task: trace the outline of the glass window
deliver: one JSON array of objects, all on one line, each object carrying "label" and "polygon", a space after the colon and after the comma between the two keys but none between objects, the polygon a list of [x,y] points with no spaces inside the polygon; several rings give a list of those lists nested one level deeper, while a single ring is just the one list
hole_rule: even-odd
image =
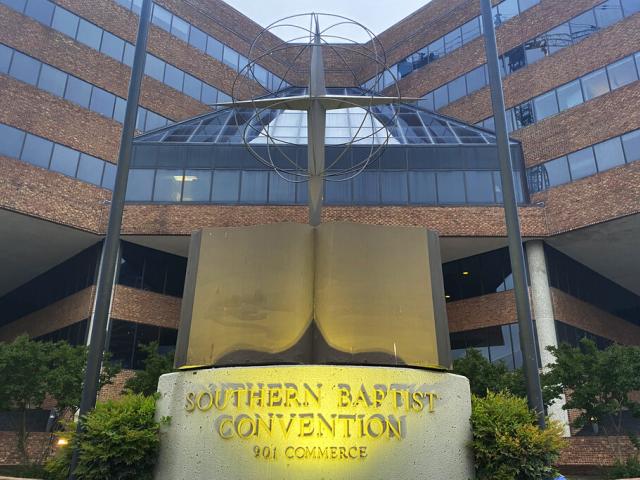
[{"label": "glass window", "polygon": [[588,100],[602,95],[610,91],[606,73],[603,68],[583,77],[582,82],[583,90],[585,99]]},{"label": "glass window", "polygon": [[466,94],[466,89],[465,76],[462,76],[448,83],[448,88],[449,98],[449,102],[453,102],[460,98],[464,97]]},{"label": "glass window", "polygon": [[198,79],[188,74],[184,74],[183,92],[187,95],[199,100],[201,99],[202,82]]},{"label": "glass window", "polygon": [[104,168],[104,172],[102,180],[102,186],[110,190],[113,190],[115,182],[116,169],[116,165],[106,162],[105,163]]},{"label": "glass window", "polygon": [[520,12],[523,12],[534,6],[539,3],[540,0],[519,0]]},{"label": "glass window", "polygon": [[408,201],[408,193],[407,172],[382,171],[380,175],[381,181],[381,198],[383,204],[406,204]]},{"label": "glass window", "polygon": [[13,77],[24,82],[32,85],[36,85],[38,78],[40,67],[40,62],[32,58],[17,51],[15,51],[13,57],[9,74]]},{"label": "glass window", "polygon": [[466,23],[461,26],[462,38],[462,42],[465,44],[476,38],[481,35],[480,19],[481,18],[477,17]]},{"label": "glass window", "polygon": [[96,87],[94,87],[92,92],[90,105],[90,109],[95,112],[110,118],[112,118],[115,104],[115,96],[112,94],[106,91]]},{"label": "glass window", "polygon": [[75,39],[75,37],[79,22],[79,17],[64,9],[58,6],[56,6],[53,17],[52,26],[54,29],[59,31]]},{"label": "glass window", "polygon": [[599,28],[605,28],[621,20],[622,18],[622,12],[619,0],[609,0],[595,7],[595,14],[597,23]]},{"label": "glass window", "polygon": [[26,7],[25,14],[30,17],[46,25],[50,25],[52,20],[55,6],[48,0],[29,0]]},{"label": "glass window", "polygon": [[38,87],[55,95],[60,97],[64,97],[65,85],[66,87],[67,74],[57,69],[43,63],[38,83]]},{"label": "glass window", "polygon": [[0,73],[8,73],[12,56],[13,50],[5,45],[0,44]]},{"label": "glass window", "polygon": [[225,47],[223,55],[223,63],[229,66],[235,70],[237,70],[238,66],[239,57],[237,52],[230,48]]},{"label": "glass window", "polygon": [[540,121],[545,118],[558,113],[558,105],[555,91],[552,91],[535,98],[534,101],[536,120]]},{"label": "glass window", "polygon": [[218,91],[212,87],[207,84],[203,83],[202,86],[201,99],[200,97],[201,102],[209,105],[217,103],[217,97]]},{"label": "glass window", "polygon": [[492,172],[488,171],[466,171],[465,175],[467,194],[467,201],[470,203],[481,203],[479,204],[495,203],[494,190]]},{"label": "glass window", "polygon": [[103,37],[101,46],[100,51],[105,54],[119,61],[122,61],[125,41],[121,39],[110,33],[105,30]]},{"label": "glass window", "polygon": [[444,55],[445,51],[444,43],[444,39],[445,38],[441,37],[430,44],[428,48],[429,54],[429,62],[432,62]]},{"label": "glass window", "polygon": [[29,134],[27,133],[24,146],[21,157],[23,161],[45,168],[49,168],[50,159],[53,148],[53,143],[50,141],[40,137]]},{"label": "glass window", "polygon": [[153,195],[153,201],[168,202],[179,202],[181,197],[181,193],[184,176],[183,170],[158,169],[155,178],[155,187]]},{"label": "glass window", "polygon": [[594,145],[594,149],[598,170],[601,172],[624,164],[625,160],[620,137],[616,137],[607,141]]},{"label": "glass window", "polygon": [[325,200],[328,205],[346,205],[352,203],[352,181],[345,181],[341,182],[325,182]]},{"label": "glass window", "polygon": [[447,85],[443,85],[443,86],[437,89],[433,92],[434,98],[434,106],[436,110],[437,110],[449,104],[448,100]]},{"label": "glass window", "polygon": [[535,122],[533,111],[532,102],[526,102],[522,104],[513,108],[515,119],[515,123],[516,129],[522,128],[532,124]]},{"label": "glass window", "polygon": [[461,47],[462,46],[462,42],[461,29],[457,28],[444,36],[444,40],[446,53],[449,53]]},{"label": "glass window", "polygon": [[[272,171],[269,175],[269,203],[284,204],[291,204],[295,203],[296,183],[288,181],[276,172]],[[329,187],[329,183],[335,183],[333,182],[328,182],[325,184]]]},{"label": "glass window", "polygon": [[210,36],[208,36],[207,43],[206,52],[211,56],[217,59],[217,60],[222,61],[223,55],[223,51],[224,47],[222,43]]},{"label": "glass window", "polygon": [[169,32],[171,31],[171,23],[172,13],[165,9],[154,3],[153,8],[152,23]]},{"label": "glass window", "polygon": [[86,45],[95,50],[99,50],[102,38],[103,30],[95,25],[83,19],[80,19],[76,39],[80,42]]},{"label": "glass window", "polygon": [[569,154],[568,157],[572,180],[577,180],[594,174],[597,172],[595,160],[592,147],[588,147],[588,148]]},{"label": "glass window", "polygon": [[485,74],[485,67],[484,65],[477,68],[466,74],[467,89],[468,93],[471,93],[482,88],[487,84]]},{"label": "glass window", "polygon": [[147,131],[162,127],[167,124],[167,120],[163,117],[151,111],[147,111],[144,130]]},{"label": "glass window", "polygon": [[583,103],[583,97],[579,79],[566,85],[562,86],[557,89],[557,94],[560,111],[563,111]]},{"label": "glass window", "polygon": [[455,171],[450,172],[437,172],[437,181],[438,199],[440,204],[465,204],[465,189],[463,172]]},{"label": "glass window", "polygon": [[66,89],[64,98],[80,105],[86,108],[89,106],[92,87],[89,83],[72,76],[68,76]]},{"label": "glass window", "polygon": [[227,170],[216,170],[213,175],[212,201],[226,203],[238,203],[240,186],[240,171]]},{"label": "glass window", "polygon": [[640,129],[622,136],[622,142],[623,144],[627,162],[632,162],[640,160]]},{"label": "glass window", "polygon": [[524,47],[522,45],[515,48],[508,52],[503,55],[506,72],[508,74],[512,73],[526,66],[526,61]]},{"label": "glass window", "polygon": [[543,58],[549,53],[548,50],[547,40],[546,36],[541,36],[533,39],[525,43],[524,47],[525,49],[525,53],[526,63],[530,65],[538,61]]},{"label": "glass window", "polygon": [[408,171],[409,193],[410,203],[422,205],[437,204],[436,187],[436,182],[435,173],[431,172]]},{"label": "glass window", "polygon": [[545,34],[547,41],[548,54],[552,54],[564,48],[573,44],[573,39],[568,22],[564,23],[549,31]]},{"label": "glass window", "polygon": [[6,125],[0,124],[0,155],[16,158],[20,158],[20,153],[24,139],[25,133],[12,127]]},{"label": "glass window", "polygon": [[144,72],[147,75],[163,83],[164,76],[165,62],[154,56],[150,54],[146,54],[146,58]]},{"label": "glass window", "polygon": [[182,91],[183,84],[184,78],[184,72],[169,64],[166,64],[165,74],[164,79],[164,83],[179,91]]},{"label": "glass window", "polygon": [[518,0],[506,0],[501,3],[498,6],[499,23],[502,23],[518,15],[519,13]]},{"label": "glass window", "polygon": [[50,166],[49,169],[70,176],[75,176],[78,164],[79,156],[79,152],[59,144],[55,144],[53,150]]},{"label": "glass window", "polygon": [[153,186],[155,170],[151,169],[131,169],[129,173],[126,197],[127,201],[151,201]]},{"label": "glass window", "polygon": [[638,80],[638,75],[633,57],[628,57],[607,67],[607,72],[608,70],[611,89],[616,89]]},{"label": "glass window", "polygon": [[202,51],[206,51],[207,36],[204,32],[197,28],[191,25],[189,39],[189,44]]},{"label": "glass window", "polygon": [[104,167],[104,161],[84,153],[81,153],[76,176],[78,179],[100,186]]},{"label": "glass window", "polygon": [[380,204],[380,187],[379,172],[377,171],[366,170],[352,179],[353,194],[353,202],[356,204]]},{"label": "glass window", "polygon": [[115,101],[115,106],[113,115],[113,119],[121,123],[125,122],[124,121],[126,106],[126,100],[116,96]]},{"label": "glass window", "polygon": [[588,36],[598,29],[594,13],[592,9],[591,9],[576,17],[568,22],[570,27],[571,34],[574,41],[579,41]]},{"label": "glass window", "polygon": [[637,0],[621,0],[623,11],[625,17],[629,16],[635,13],[640,12],[640,2]]},{"label": "glass window", "polygon": [[420,106],[427,109],[428,110],[433,111],[434,109],[434,94],[435,93],[431,92],[421,98],[420,102]]},{"label": "glass window", "polygon": [[184,176],[184,181],[182,199],[183,202],[205,202],[209,201],[210,196],[212,172],[207,170],[186,170]]},{"label": "glass window", "polygon": [[551,187],[567,183],[571,181],[567,159],[568,158],[564,156],[557,159],[547,162],[543,164],[548,178],[548,185]]},{"label": "glass window", "polygon": [[133,62],[135,50],[135,46],[128,42],[125,42],[125,46],[124,51],[123,58],[122,62],[126,65],[130,67],[133,65]]},{"label": "glass window", "polygon": [[268,179],[269,171],[243,171],[241,181],[241,191],[240,200],[244,203],[267,203]]},{"label": "glass window", "polygon": [[174,15],[173,18],[171,28],[171,33],[175,36],[184,41],[187,42],[189,38],[189,29],[190,25],[185,21]]}]

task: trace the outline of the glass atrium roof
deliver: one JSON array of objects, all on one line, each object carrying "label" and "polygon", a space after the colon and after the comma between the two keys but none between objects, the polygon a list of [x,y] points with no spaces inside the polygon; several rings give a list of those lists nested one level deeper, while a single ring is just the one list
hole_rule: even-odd
[{"label": "glass atrium roof", "polygon": [[[468,144],[495,144],[495,136],[486,130],[461,123],[452,119],[426,110],[414,104],[390,104],[371,107],[371,115],[359,107],[326,111],[326,145],[346,144],[353,139],[354,145],[368,146],[385,142],[389,133],[389,145]],[[267,144],[267,131],[275,143],[307,145],[307,115],[305,111],[289,110],[263,110],[259,112],[252,108],[225,108],[153,131],[136,138],[136,142],[186,143],[195,144],[242,144],[244,135],[249,143],[259,145]],[[365,91],[358,88],[327,88],[328,95],[365,95]],[[277,97],[304,95],[306,88],[290,87],[278,93]]]}]

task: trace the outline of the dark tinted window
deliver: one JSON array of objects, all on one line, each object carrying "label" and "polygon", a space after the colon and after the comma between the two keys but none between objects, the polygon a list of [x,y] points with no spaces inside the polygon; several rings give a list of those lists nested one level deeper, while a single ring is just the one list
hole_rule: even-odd
[{"label": "dark tinted window", "polygon": [[165,71],[164,82],[168,85],[177,90],[182,91],[183,84],[184,78],[184,72],[167,63]]},{"label": "dark tinted window", "polygon": [[366,171],[353,178],[353,199],[355,203],[366,204],[379,204],[380,200],[380,193],[379,172],[375,171]]},{"label": "dark tinted window", "polygon": [[62,145],[56,144],[54,147],[50,165],[50,169],[69,176],[75,176],[79,158],[79,152],[76,151]]},{"label": "dark tinted window", "polygon": [[436,187],[436,182],[435,173],[431,172],[424,172],[410,171],[408,172],[409,190],[410,202],[413,204],[437,204]]},{"label": "dark tinted window", "polygon": [[62,32],[71,37],[75,37],[78,27],[79,21],[79,17],[66,10],[62,8],[57,6],[54,13],[53,18],[52,27],[57,30]]},{"label": "dark tinted window", "polygon": [[633,57],[628,57],[607,67],[607,70],[609,75],[610,85],[613,90],[638,80],[638,75]]},{"label": "dark tinted window", "polygon": [[96,87],[94,87],[92,92],[90,105],[90,109],[98,113],[107,117],[111,118],[113,114],[115,103],[115,96],[112,94]]},{"label": "dark tinted window", "polygon": [[84,107],[88,107],[90,102],[91,92],[91,85],[75,77],[69,76],[67,81],[67,85],[64,97],[68,100],[78,104]]},{"label": "dark tinted window", "polygon": [[0,124],[0,155],[16,158],[19,158],[25,136],[24,132],[6,125]]},{"label": "dark tinted window", "polygon": [[381,198],[383,204],[406,204],[408,201],[408,189],[407,172],[401,172],[383,171],[381,174]]},{"label": "dark tinted window", "polygon": [[188,74],[184,74],[184,80],[183,89],[184,93],[190,96],[199,100],[201,96],[202,82],[198,79]]},{"label": "dark tinted window", "polygon": [[554,115],[558,112],[558,105],[555,91],[551,91],[534,99],[535,112],[537,121],[540,121],[547,117]]},{"label": "dark tinted window", "polygon": [[[281,175],[276,172],[270,172],[269,177],[269,202],[278,204],[279,203],[288,204],[295,203],[296,184],[283,178]],[[327,182],[327,189],[329,186],[329,182]]]},{"label": "dark tinted window", "polygon": [[105,162],[103,178],[102,179],[102,186],[110,190],[113,190],[115,181],[116,169],[116,165],[106,162]]},{"label": "dark tinted window", "polygon": [[146,56],[145,67],[144,72],[151,77],[161,82],[162,82],[164,78],[164,74],[165,62],[152,55],[148,54]]},{"label": "dark tinted window", "polygon": [[569,153],[568,157],[571,174],[573,181],[596,173],[596,164],[592,148],[590,147],[570,154]]},{"label": "dark tinted window", "polygon": [[531,102],[526,102],[522,104],[513,108],[514,115],[515,119],[515,128],[517,129],[525,127],[534,123],[535,121]]},{"label": "dark tinted window", "polygon": [[129,175],[126,196],[127,201],[151,201],[155,171],[150,169],[131,169]]},{"label": "dark tinted window", "polygon": [[619,0],[609,0],[595,7],[595,14],[598,27],[605,28],[622,19],[622,12]]},{"label": "dark tinted window", "polygon": [[44,168],[48,168],[53,147],[53,143],[46,139],[29,134],[27,133],[21,158],[27,162]]},{"label": "dark tinted window", "polygon": [[601,69],[581,78],[585,99],[588,100],[602,95],[609,92],[609,85],[605,69]]},{"label": "dark tinted window", "polygon": [[8,47],[4,45],[0,44],[0,73],[8,73],[10,64],[13,51]]},{"label": "dark tinted window", "polygon": [[77,173],[77,178],[96,185],[100,185],[104,166],[104,161],[83,153],[80,156]]},{"label": "dark tinted window", "polygon": [[523,46],[519,46],[503,55],[505,68],[506,68],[506,74],[514,72],[526,66],[525,52]]},{"label": "dark tinted window", "polygon": [[626,134],[622,138],[622,140],[627,162],[631,162],[640,160],[640,130]]},{"label": "dark tinted window", "polygon": [[625,163],[621,140],[618,136],[610,140],[598,144],[594,146],[594,150],[598,169],[598,171],[604,171],[615,167]]},{"label": "dark tinted window", "polygon": [[482,66],[477,68],[466,74],[467,84],[467,89],[469,93],[480,89],[486,85],[485,71],[485,67]]},{"label": "dark tinted window", "polygon": [[204,32],[193,26],[191,26],[189,39],[189,43],[193,46],[203,51],[206,51],[207,36]]},{"label": "dark tinted window", "polygon": [[240,171],[234,171],[216,170],[213,175],[212,199],[214,202],[229,203],[233,203],[237,202],[239,198],[240,180]]},{"label": "dark tinted window", "polygon": [[579,79],[573,82],[572,82],[557,89],[557,94],[559,105],[559,109],[562,111],[573,107],[583,103],[583,97]]},{"label": "dark tinted window", "polygon": [[100,45],[101,43],[103,30],[95,25],[83,19],[80,19],[76,39],[80,42],[96,50],[100,50]]},{"label": "dark tinted window", "polygon": [[100,51],[113,58],[119,61],[121,61],[123,57],[124,47],[125,42],[121,39],[110,33],[105,30],[103,37],[101,46]]},{"label": "dark tinted window", "polygon": [[571,180],[569,172],[568,162],[566,157],[562,157],[546,163],[545,162],[544,167],[547,173],[549,182],[549,186],[554,186],[564,184],[570,182]]},{"label": "dark tinted window", "polygon": [[449,94],[449,101],[452,102],[466,95],[466,90],[465,75],[452,81],[448,84]]},{"label": "dark tinted window", "polygon": [[38,87],[55,95],[63,98],[67,78],[67,74],[57,69],[43,63],[38,83]]},{"label": "dark tinted window", "polygon": [[50,25],[53,17],[54,9],[54,5],[48,0],[29,0],[26,7],[25,14],[34,19],[46,25]]},{"label": "dark tinted window", "polygon": [[440,204],[460,204],[465,203],[465,193],[464,176],[463,172],[437,172],[437,178],[438,200]]},{"label": "dark tinted window", "polygon": [[167,10],[161,7],[157,4],[153,5],[152,19],[152,23],[169,32],[170,32],[171,28],[171,22],[172,14]]},{"label": "dark tinted window", "polygon": [[206,52],[210,55],[217,59],[221,61],[223,57],[223,44],[217,40],[209,36],[207,42]]},{"label": "dark tinted window", "polygon": [[267,203],[268,175],[269,172],[265,171],[243,171],[241,179],[241,194],[240,198],[241,202],[252,203]]},{"label": "dark tinted window", "polygon": [[495,202],[492,172],[486,171],[467,171],[465,173],[467,193],[467,201],[470,203],[478,203],[482,204]]},{"label": "dark tinted window", "polygon": [[189,24],[183,20],[174,15],[173,18],[171,28],[171,33],[175,36],[186,42],[188,41],[189,37]]},{"label": "dark tinted window", "polygon": [[9,74],[17,79],[32,85],[36,85],[38,78],[40,67],[40,62],[15,50]]}]

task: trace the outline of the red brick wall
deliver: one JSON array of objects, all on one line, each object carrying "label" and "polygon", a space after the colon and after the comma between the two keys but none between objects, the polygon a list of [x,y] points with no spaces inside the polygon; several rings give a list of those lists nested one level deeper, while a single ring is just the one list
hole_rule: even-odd
[{"label": "red brick wall", "polygon": [[[17,447],[17,440],[15,432],[7,431],[0,431],[0,465],[16,465],[21,463],[21,459]],[[54,450],[55,446],[50,447],[51,435],[43,432],[32,432],[29,436],[27,446],[28,455],[31,460],[38,460],[46,457],[46,453]]]},{"label": "red brick wall", "polygon": [[568,439],[569,444],[562,452],[558,465],[561,470],[571,467],[574,471],[581,467],[584,473],[594,473],[593,467],[613,466],[620,452],[623,459],[635,454],[636,452],[627,436],[611,437],[595,436],[597,437],[572,437]]}]

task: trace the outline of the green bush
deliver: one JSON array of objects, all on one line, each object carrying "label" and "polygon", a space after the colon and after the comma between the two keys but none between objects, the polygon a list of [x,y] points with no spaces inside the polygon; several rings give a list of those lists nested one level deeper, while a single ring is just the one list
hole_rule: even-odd
[{"label": "green bush", "polygon": [[135,375],[126,381],[124,391],[126,393],[137,393],[145,395],[154,395],[157,390],[159,377],[164,374],[174,371],[173,364],[174,352],[172,351],[162,355],[159,351],[159,343],[156,341],[146,345],[141,345],[140,348],[147,356],[143,361],[144,369],[136,371]]},{"label": "green bush", "polygon": [[473,449],[478,480],[535,480],[555,478],[558,473],[554,466],[564,445],[561,426],[554,422],[548,422],[546,430],[540,430],[536,423],[536,416],[528,407],[525,399],[514,396],[508,393],[496,393],[488,392],[485,398],[473,395],[472,400],[473,410],[471,420],[473,431]]},{"label": "green bush", "polygon": [[521,397],[526,396],[526,391],[524,375],[521,369],[510,371],[504,362],[492,363],[481,354],[478,349],[470,348],[465,351],[465,356],[457,359],[453,363],[453,373],[459,374],[468,378],[470,382],[471,393],[481,397],[485,397],[488,391],[496,392],[505,391]]},{"label": "green bush", "polygon": [[619,479],[636,478],[640,477],[640,460],[637,458],[630,458],[623,462],[617,461],[610,473],[610,477],[614,479]]},{"label": "green bush", "polygon": [[67,480],[72,448],[77,445],[79,449],[79,457],[76,475],[79,480],[142,480],[151,479],[159,448],[159,424],[154,420],[155,408],[155,398],[138,395],[127,395],[118,400],[99,403],[94,410],[87,415],[84,422],[84,431],[79,435],[71,435],[69,445],[60,451],[47,465],[48,478],[54,480]]}]

